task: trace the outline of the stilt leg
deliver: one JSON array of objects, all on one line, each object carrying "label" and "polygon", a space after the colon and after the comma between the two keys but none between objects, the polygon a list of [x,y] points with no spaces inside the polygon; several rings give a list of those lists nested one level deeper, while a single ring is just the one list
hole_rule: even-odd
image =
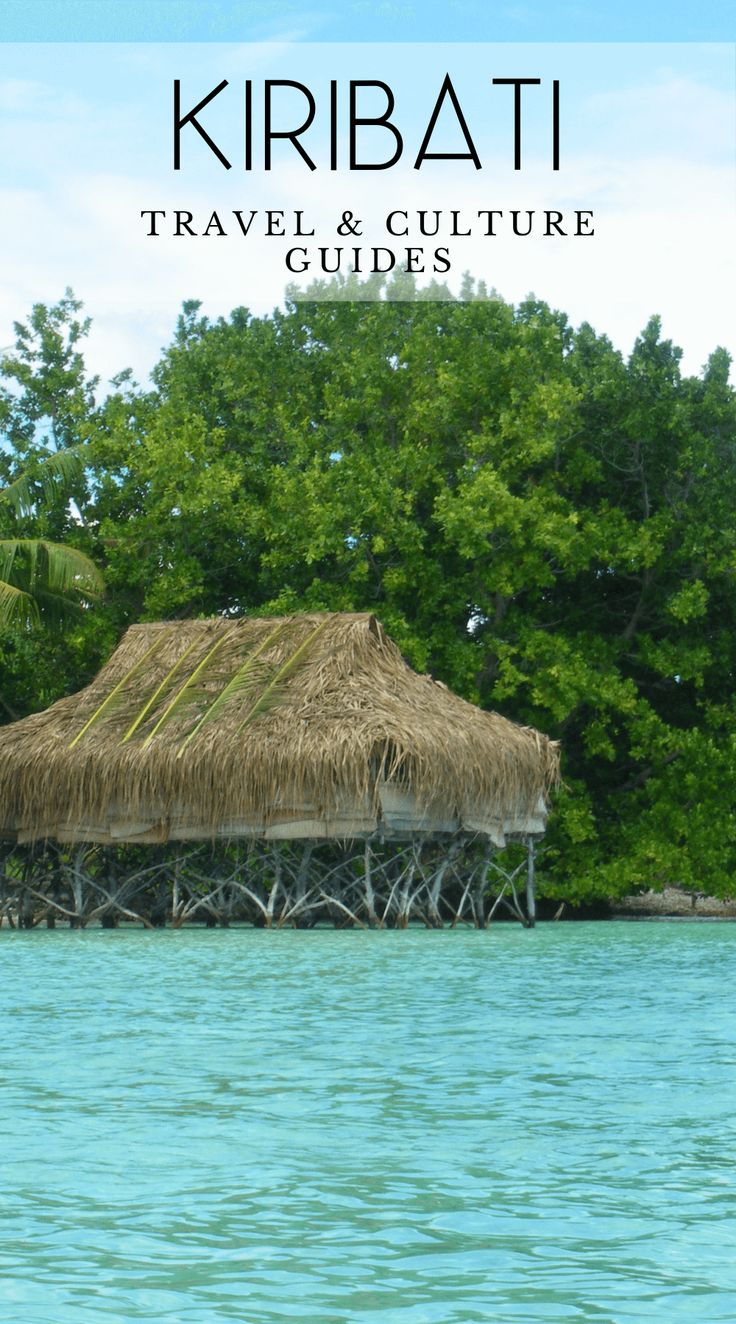
[{"label": "stilt leg", "polygon": [[535,871],[535,846],[533,838],[529,837],[527,841],[527,876],[526,895],[527,917],[529,927],[534,928],[536,921]]}]

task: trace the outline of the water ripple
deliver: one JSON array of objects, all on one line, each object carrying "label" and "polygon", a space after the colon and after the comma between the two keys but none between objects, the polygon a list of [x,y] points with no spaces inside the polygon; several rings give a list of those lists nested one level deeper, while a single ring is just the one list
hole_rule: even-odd
[{"label": "water ripple", "polygon": [[4,1130],[0,1166],[0,1314],[5,1324],[227,1324],[269,1324],[292,1319],[317,1324],[529,1324],[533,1321],[733,1323],[736,1316],[736,1255],[734,926],[612,924],[449,933],[269,933],[253,931],[15,933],[2,939],[4,1017],[0,1065]]}]

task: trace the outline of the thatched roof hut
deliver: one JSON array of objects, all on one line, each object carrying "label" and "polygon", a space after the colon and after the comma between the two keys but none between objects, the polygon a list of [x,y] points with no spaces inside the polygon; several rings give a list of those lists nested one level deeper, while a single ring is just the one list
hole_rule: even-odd
[{"label": "thatched roof hut", "polygon": [[549,792],[558,775],[558,748],[543,735],[468,704],[439,683],[412,671],[374,617],[366,614],[307,614],[281,619],[208,620],[132,626],[93,683],[79,693],[0,730],[0,836],[23,844],[41,840],[114,844],[216,839],[399,839],[408,834],[483,834],[497,845],[543,833]]}]

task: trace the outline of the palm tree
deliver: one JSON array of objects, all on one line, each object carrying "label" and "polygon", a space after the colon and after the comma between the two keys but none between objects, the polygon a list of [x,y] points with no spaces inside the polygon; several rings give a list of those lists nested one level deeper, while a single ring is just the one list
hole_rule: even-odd
[{"label": "palm tree", "polygon": [[[31,628],[44,622],[55,623],[64,618],[70,610],[98,597],[103,589],[102,575],[92,561],[78,549],[43,539],[17,537],[0,539],[0,626]],[[0,499],[10,505],[17,517],[28,516],[35,508],[40,498],[56,496],[84,467],[84,446],[56,452],[41,462],[33,479],[24,474],[0,491]]]}]

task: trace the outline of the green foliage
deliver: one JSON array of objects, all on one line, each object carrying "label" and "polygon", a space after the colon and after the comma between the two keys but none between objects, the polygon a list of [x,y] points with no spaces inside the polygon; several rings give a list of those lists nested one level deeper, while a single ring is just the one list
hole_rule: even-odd
[{"label": "green foliage", "polygon": [[102,580],[98,570],[87,556],[73,548],[62,546],[39,539],[10,538],[0,540],[0,626],[20,627],[39,626],[42,621],[64,619],[70,608],[98,596],[102,590]]},{"label": "green foliage", "polygon": [[[2,705],[9,716],[17,715],[14,661],[43,650],[42,638],[30,648],[23,636],[30,628],[38,635],[61,624],[69,624],[72,613],[100,596],[103,585],[98,567],[80,545],[73,498],[81,499],[85,489],[86,440],[90,433],[94,383],[86,380],[78,344],[88,325],[74,320],[80,306],[68,291],[63,300],[51,309],[36,304],[28,324],[16,323],[15,353],[6,353],[0,361],[3,383],[0,387],[0,472],[6,480],[0,491],[0,654],[4,662]],[[34,677],[32,702],[46,693],[45,676]]]},{"label": "green foliage", "polygon": [[[0,538],[0,625],[15,628],[38,628],[43,623],[59,623],[67,620],[72,609],[100,596],[103,589],[102,575],[90,558],[78,549],[38,537]],[[18,520],[34,516],[39,501],[49,505],[64,498],[74,480],[83,473],[86,452],[82,445],[50,454],[33,464],[32,471],[17,475],[0,493],[0,503],[10,507]]]},{"label": "green foliage", "polygon": [[[9,464],[25,468],[55,444],[88,444],[94,460],[75,490],[78,519],[56,510],[36,531],[104,561],[109,598],[80,646],[78,673],[61,669],[58,682],[74,690],[123,626],[133,620],[312,609],[376,611],[409,660],[472,700],[542,729],[563,742],[565,781],[544,847],[543,883],[551,893],[579,900],[677,882],[721,895],[736,891],[734,663],[736,651],[736,413],[726,352],[717,349],[699,377],[682,377],[678,353],[652,318],[627,360],[587,324],[575,330],[562,314],[531,298],[516,308],[468,283],[461,303],[437,289],[435,300],[363,302],[354,280],[301,294],[292,291],[285,310],[257,319],[241,308],[212,324],[189,302],[146,390],[121,373],[112,394],[98,407],[79,352],[85,328],[71,295],[54,309],[36,309],[10,362],[2,418]],[[46,702],[51,685],[39,675],[39,700],[24,690],[11,708]]]}]

